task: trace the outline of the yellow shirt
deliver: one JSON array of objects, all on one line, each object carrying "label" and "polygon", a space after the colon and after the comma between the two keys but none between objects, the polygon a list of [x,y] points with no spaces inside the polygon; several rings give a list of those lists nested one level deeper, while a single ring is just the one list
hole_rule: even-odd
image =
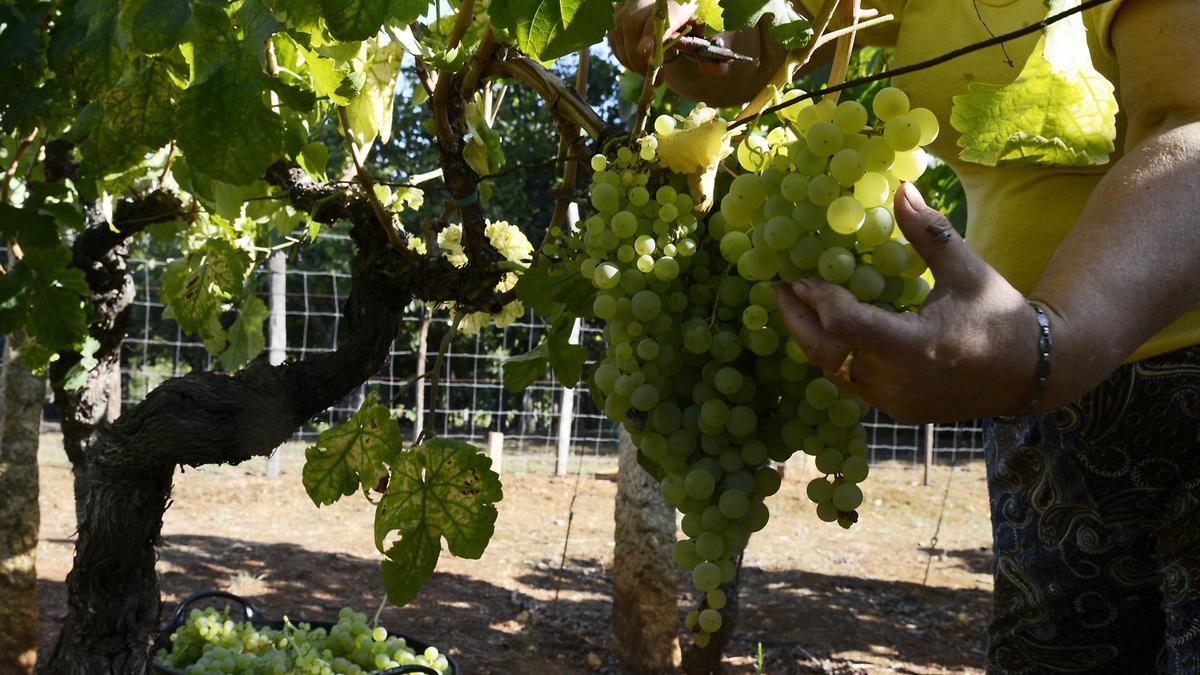
[{"label": "yellow shirt", "polygon": [[[949,124],[953,96],[966,93],[969,82],[1005,84],[1014,80],[1038,41],[1040,32],[1005,44],[1014,66],[1010,67],[998,45],[928,69],[897,78],[895,83],[909,94],[914,106],[931,108],[941,123],[942,133],[930,149],[951,166],[962,182],[968,201],[967,243],[1024,295],[1035,288],[1056,249],[1075,225],[1086,203],[1102,176],[1122,155],[1124,119],[1118,118],[1117,151],[1108,165],[1098,167],[994,168],[959,160],[958,134]],[[1043,19],[1048,11],[1042,0],[869,0],[864,3],[898,18],[867,36],[871,42],[894,45],[896,66],[918,62],[988,38],[990,33],[1000,35]],[[1108,32],[1122,1],[1118,0],[1083,13],[1095,67],[1118,87],[1116,64]],[[1200,308],[1194,308],[1138,349],[1129,360],[1134,361],[1200,343]],[[820,0],[804,0],[805,6],[820,5]],[[1131,222],[1130,227],[1149,225]]]}]

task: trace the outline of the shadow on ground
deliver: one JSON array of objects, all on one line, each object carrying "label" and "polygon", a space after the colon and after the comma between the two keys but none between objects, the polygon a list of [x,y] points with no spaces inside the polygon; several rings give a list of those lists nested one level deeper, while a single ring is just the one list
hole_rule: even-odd
[{"label": "shadow on ground", "polygon": [[[761,642],[768,673],[861,672],[852,667],[856,654],[874,655],[869,661],[891,664],[890,672],[920,672],[978,667],[982,659],[982,635],[991,597],[987,591],[931,588],[913,584],[793,571],[779,572],[744,568],[743,605],[739,635],[726,653],[745,664]],[[450,651],[466,675],[495,673],[548,675],[622,672],[608,657],[610,579],[602,561],[578,558],[569,560],[561,575],[554,564],[527,568],[516,579],[522,589],[562,593],[557,603],[535,599],[532,594],[456,574],[436,573],[416,601],[406,608],[386,608],[380,621],[391,629],[419,637]],[[160,552],[160,581],[164,596],[164,621],[179,599],[200,589],[231,590],[251,600],[266,616],[330,621],[344,604],[371,614],[380,599],[377,560],[342,554],[312,551],[292,544],[266,544],[212,536],[176,535],[165,537]],[[58,632],[65,602],[62,583],[43,580],[39,587],[43,608],[43,630]],[[587,667],[589,653],[602,657],[599,669]],[[733,668],[733,672],[752,672],[747,665]]]}]

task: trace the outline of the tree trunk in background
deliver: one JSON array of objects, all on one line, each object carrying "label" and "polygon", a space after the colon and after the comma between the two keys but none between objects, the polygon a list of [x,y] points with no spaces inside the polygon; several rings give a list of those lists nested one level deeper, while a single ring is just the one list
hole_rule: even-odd
[{"label": "tree trunk in background", "polygon": [[613,650],[628,671],[642,675],[676,672],[680,663],[679,614],[677,603],[677,583],[680,573],[673,563],[672,550],[676,537],[675,511],[661,496],[656,481],[637,463],[637,450],[628,434],[623,429],[620,434],[618,479],[615,516],[613,635]]},{"label": "tree trunk in background", "polygon": [[0,525],[3,529],[0,533],[0,673],[32,673],[36,659],[38,624],[36,588],[36,552],[39,524],[37,456],[42,408],[45,398],[45,383],[26,369],[18,354],[19,337],[12,336],[8,342],[4,353],[3,424],[0,428]]}]

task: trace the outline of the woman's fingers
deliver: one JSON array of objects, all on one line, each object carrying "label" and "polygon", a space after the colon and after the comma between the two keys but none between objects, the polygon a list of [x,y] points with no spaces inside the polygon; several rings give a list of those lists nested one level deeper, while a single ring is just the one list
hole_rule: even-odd
[{"label": "woman's fingers", "polygon": [[775,285],[773,289],[782,319],[791,334],[814,365],[826,370],[836,370],[845,358],[850,349],[846,344],[831,336],[824,330],[816,312],[797,296],[792,286],[781,283]]}]

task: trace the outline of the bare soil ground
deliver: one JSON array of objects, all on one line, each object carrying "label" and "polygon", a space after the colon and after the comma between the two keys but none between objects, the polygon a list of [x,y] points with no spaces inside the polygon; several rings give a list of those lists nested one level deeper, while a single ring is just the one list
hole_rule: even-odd
[{"label": "bare soil ground", "polygon": [[[982,664],[986,620],[990,607],[990,533],[982,465],[935,468],[929,488],[920,486],[920,469],[904,462],[874,467],[860,524],[850,532],[817,521],[794,470],[771,503],[772,523],[752,540],[745,559],[740,634],[727,653],[730,673],[754,673],[754,654],[761,643],[766,673],[978,673]],[[383,624],[442,646],[459,660],[464,674],[544,675],[623,672],[608,654],[614,482],[588,474],[563,478],[507,473],[496,534],[483,559],[474,562],[444,555],[431,582],[412,606],[383,611]],[[298,449],[285,451],[281,478],[265,479],[260,464],[183,473],[176,478],[173,504],[166,515],[159,566],[165,616],[179,599],[197,590],[221,588],[247,597],[269,616],[330,620],[343,605],[371,614],[381,601],[371,508],[359,498],[318,510],[308,500],[299,481]],[[74,523],[70,470],[51,436],[45,436],[41,480],[42,532],[38,553],[43,653],[51,647],[65,612],[64,582],[73,553]],[[565,567],[559,572],[572,499],[577,490]],[[940,519],[948,479],[948,497],[936,544],[929,546]]]}]

